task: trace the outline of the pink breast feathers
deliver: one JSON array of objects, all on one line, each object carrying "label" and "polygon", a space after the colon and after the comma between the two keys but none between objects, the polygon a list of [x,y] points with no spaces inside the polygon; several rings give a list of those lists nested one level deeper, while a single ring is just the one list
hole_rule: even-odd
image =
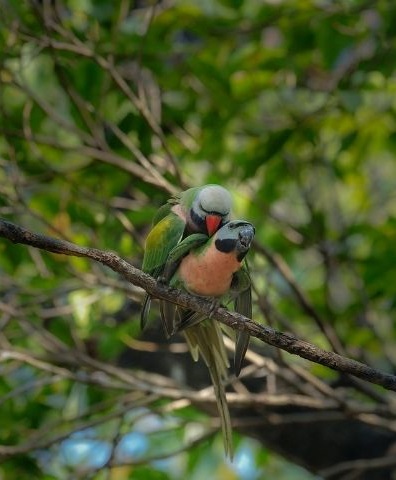
[{"label": "pink breast feathers", "polygon": [[236,260],[234,252],[228,253],[224,253],[217,250],[213,244],[202,254],[195,254],[191,253],[183,259],[179,268],[179,276],[184,283],[184,287],[191,293],[202,296],[220,297],[226,293],[230,288],[233,274],[240,269],[241,263]]}]

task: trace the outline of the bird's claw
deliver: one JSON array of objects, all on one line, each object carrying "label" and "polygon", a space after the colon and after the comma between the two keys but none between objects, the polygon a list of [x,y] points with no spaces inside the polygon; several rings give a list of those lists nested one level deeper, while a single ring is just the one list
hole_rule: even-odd
[{"label": "bird's claw", "polygon": [[219,299],[217,298],[213,298],[211,302],[211,305],[208,318],[211,319],[221,305],[221,303]]},{"label": "bird's claw", "polygon": [[161,286],[169,286],[169,278],[165,275],[162,274],[157,277],[157,284]]}]

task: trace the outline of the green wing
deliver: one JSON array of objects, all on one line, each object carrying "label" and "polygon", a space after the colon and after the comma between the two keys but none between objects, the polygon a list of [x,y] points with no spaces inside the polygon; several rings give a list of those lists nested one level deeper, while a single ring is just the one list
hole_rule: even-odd
[{"label": "green wing", "polygon": [[158,223],[169,214],[171,213],[172,204],[171,204],[169,200],[168,202],[160,207],[157,211],[153,219],[152,224],[154,226]]},{"label": "green wing", "polygon": [[[199,233],[197,234],[193,234],[187,237],[177,245],[175,247],[170,253],[166,262],[161,279],[166,283],[170,282],[172,286],[177,286],[177,280],[171,281],[183,257],[187,255],[192,250],[202,245],[207,242],[209,236]],[[161,299],[160,304],[160,311],[161,319],[165,333],[169,337],[176,331],[181,321],[181,314],[176,305]]]},{"label": "green wing", "polygon": [[201,233],[196,233],[188,236],[175,246],[169,254],[166,263],[164,267],[163,276],[163,280],[167,283],[170,281],[177,269],[183,257],[184,257],[192,250],[198,248],[207,242],[210,238],[206,235]]},{"label": "green wing", "polygon": [[[232,288],[236,295],[235,297],[234,306],[235,311],[249,318],[252,318],[252,305],[251,282],[250,276],[247,264],[245,261],[242,268],[237,272],[234,275]],[[249,333],[242,331],[238,331],[236,334],[236,340],[234,362],[235,375],[238,376],[240,372],[242,365],[249,343],[250,337]]]},{"label": "green wing", "polygon": [[[167,203],[159,208],[153,220],[153,227],[147,237],[145,245],[145,250],[142,265],[142,270],[156,278],[160,277],[164,281],[163,272],[168,261],[168,281],[175,271],[168,259],[169,255],[182,239],[185,231],[186,225],[185,221],[172,211],[173,206],[179,204],[187,210],[199,188],[195,187],[172,197]],[[143,329],[147,323],[151,302],[151,297],[147,294],[142,306],[141,317],[141,329]],[[194,247],[188,247],[185,243],[181,249],[173,253],[174,263],[184,251]],[[161,315],[164,319],[172,317],[171,309],[162,305]],[[172,324],[164,324],[165,331],[169,337],[172,331],[168,329],[173,327],[173,321]]]},{"label": "green wing", "polygon": [[142,267],[143,271],[157,277],[160,274],[167,261],[169,255],[176,245],[181,241],[186,225],[183,219],[182,219],[171,211],[171,212],[156,223],[147,237],[145,245],[145,250]]},{"label": "green wing", "polygon": [[[169,203],[160,208],[154,220],[154,226],[150,232],[146,240],[144,256],[142,266],[142,270],[157,278],[163,271],[168,258],[169,254],[182,238],[185,228],[185,222],[177,215],[170,210],[171,206]],[[147,323],[151,303],[151,299],[150,295],[146,295],[142,308],[140,322],[142,331]]]},{"label": "green wing", "polygon": [[174,205],[180,205],[183,211],[187,211],[192,204],[193,200],[197,194],[201,187],[194,187],[174,196],[169,199],[167,203],[160,207],[153,220],[153,227],[147,237],[145,245],[145,250],[142,267],[143,271],[157,277],[161,273],[170,253],[182,239],[186,226],[186,222],[171,210]]}]

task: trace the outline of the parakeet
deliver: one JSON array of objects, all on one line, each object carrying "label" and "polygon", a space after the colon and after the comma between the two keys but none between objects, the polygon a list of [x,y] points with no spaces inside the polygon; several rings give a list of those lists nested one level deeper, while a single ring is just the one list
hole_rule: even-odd
[{"label": "parakeet", "polygon": [[[244,258],[250,247],[255,231],[253,225],[246,221],[236,220],[223,225],[212,237],[202,234],[192,234],[179,243],[170,253],[164,271],[164,275],[171,286],[185,290],[192,294],[219,299],[234,297],[235,307],[240,309],[242,313],[251,316],[251,295],[250,278]],[[223,383],[227,377],[228,360],[224,346],[220,324],[199,314],[182,308],[168,302],[161,301],[161,314],[165,323],[175,325],[185,336],[193,358],[197,361],[200,353],[208,367],[214,387],[218,408],[221,419],[226,454],[232,457],[232,441],[230,417]],[[237,339],[236,369],[238,374],[249,340],[249,335]]]},{"label": "parakeet", "polygon": [[[170,199],[167,203],[161,207],[154,218],[153,227],[146,239],[142,270],[156,278],[161,277],[165,264],[172,249],[190,234],[198,232],[210,237],[229,220],[232,201],[230,193],[223,187],[213,184],[191,188]],[[141,325],[142,329],[146,326],[151,301],[151,297],[147,295],[143,304],[141,315]],[[163,325],[165,332],[168,337],[173,333],[174,326],[165,322]]]}]

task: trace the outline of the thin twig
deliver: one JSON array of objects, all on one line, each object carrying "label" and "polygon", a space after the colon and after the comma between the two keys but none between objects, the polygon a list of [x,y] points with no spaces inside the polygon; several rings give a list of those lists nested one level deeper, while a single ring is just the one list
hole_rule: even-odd
[{"label": "thin twig", "polygon": [[331,467],[324,469],[319,472],[320,476],[326,479],[329,479],[335,477],[340,478],[339,475],[348,471],[355,470],[359,471],[359,473],[369,470],[393,467],[396,467],[396,458],[394,455],[384,456],[384,457],[368,459],[361,459],[339,463]]},{"label": "thin twig", "polygon": [[282,276],[293,292],[304,312],[314,320],[316,324],[325,336],[333,349],[338,352],[343,352],[344,350],[337,335],[332,326],[324,321],[319,315],[305,294],[300,288],[295,280],[294,280],[292,272],[286,262],[278,255],[271,252],[263,246],[255,242],[255,249],[264,256],[269,262]]}]

